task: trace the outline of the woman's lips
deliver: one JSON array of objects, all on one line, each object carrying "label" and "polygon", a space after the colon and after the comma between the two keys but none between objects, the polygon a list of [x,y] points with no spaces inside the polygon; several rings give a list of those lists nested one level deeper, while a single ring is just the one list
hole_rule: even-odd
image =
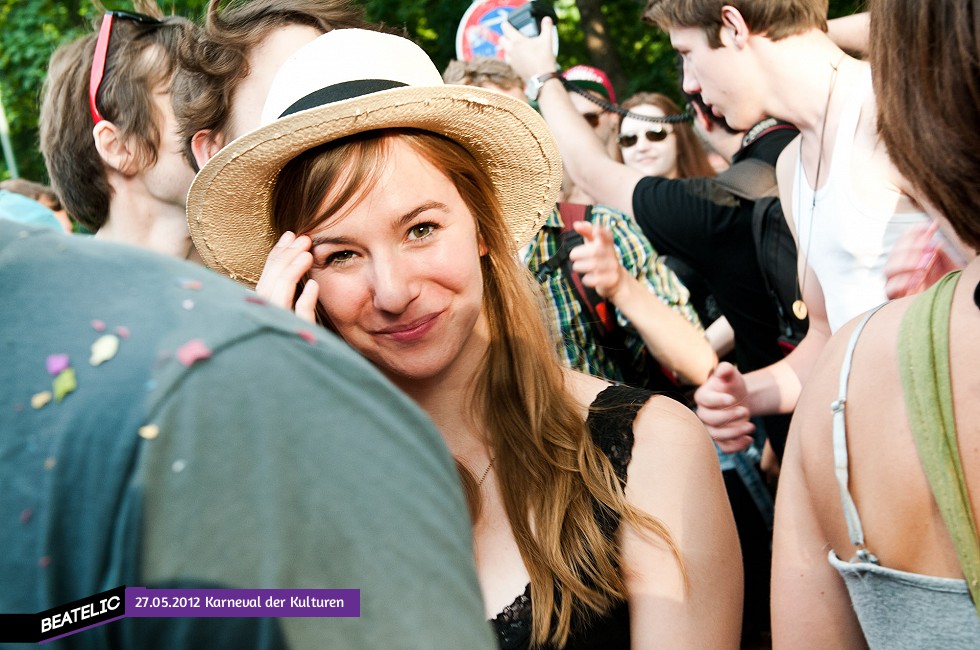
[{"label": "woman's lips", "polygon": [[387,327],[379,330],[375,334],[386,337],[402,343],[416,341],[424,337],[436,324],[442,312],[435,312],[410,322]]}]

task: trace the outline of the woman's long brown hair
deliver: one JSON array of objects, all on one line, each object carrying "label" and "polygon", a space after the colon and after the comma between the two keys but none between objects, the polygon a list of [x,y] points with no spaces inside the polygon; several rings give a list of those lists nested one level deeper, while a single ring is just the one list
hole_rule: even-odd
[{"label": "woman's long brown hair", "polygon": [[[475,378],[470,390],[475,412],[483,414],[481,427],[496,458],[495,465],[506,512],[524,563],[530,575],[533,619],[532,645],[566,644],[574,614],[602,614],[626,597],[617,540],[607,538],[597,522],[594,507],[620,515],[623,522],[655,535],[681,561],[677,548],[663,524],[629,504],[608,457],[594,445],[581,413],[581,408],[566,386],[562,369],[532,289],[533,279],[515,260],[516,253],[490,179],[474,158],[456,142],[429,132],[401,129],[360,134],[314,149],[291,161],[281,172],[273,197],[274,227],[278,231],[308,232],[350,201],[362,197],[376,181],[391,139],[399,138],[449,178],[472,213],[488,253],[482,257],[484,305],[491,335],[485,362],[486,372]],[[472,514],[479,516],[479,492],[474,478],[461,464],[457,465]],[[323,197],[331,197],[324,211]]]},{"label": "woman's long brown hair", "polygon": [[980,64],[980,9],[976,0],[872,0],[870,7],[870,58],[878,110],[878,126],[890,157],[898,169],[951,224],[963,242],[980,250],[980,223],[976,211],[980,203]]}]

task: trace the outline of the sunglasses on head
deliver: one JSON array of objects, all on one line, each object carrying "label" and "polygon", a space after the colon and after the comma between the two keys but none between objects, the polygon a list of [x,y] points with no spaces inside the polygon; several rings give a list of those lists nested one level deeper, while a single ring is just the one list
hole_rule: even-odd
[{"label": "sunglasses on head", "polygon": [[[660,142],[666,139],[670,132],[662,128],[660,129],[652,129],[646,130],[643,134],[649,142]],[[623,148],[629,148],[637,144],[639,136],[636,134],[621,134],[618,139],[618,143]]]},{"label": "sunglasses on head", "polygon": [[145,25],[158,25],[163,24],[162,20],[141,14],[131,12],[115,10],[109,10],[104,14],[96,45],[90,77],[89,99],[91,112],[94,123],[97,124],[104,119],[97,107],[96,102],[98,93],[104,78],[109,42],[113,26],[116,19],[130,20]]},{"label": "sunglasses on head", "polygon": [[599,120],[603,112],[590,112],[588,113],[583,113],[582,116],[587,122],[591,128],[595,129],[599,124]]}]

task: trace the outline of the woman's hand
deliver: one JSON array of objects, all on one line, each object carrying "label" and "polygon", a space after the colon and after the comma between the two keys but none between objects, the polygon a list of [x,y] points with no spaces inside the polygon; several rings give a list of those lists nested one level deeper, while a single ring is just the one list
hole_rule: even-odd
[{"label": "woman's hand", "polygon": [[898,239],[887,260],[884,270],[886,278],[886,295],[890,300],[918,293],[927,289],[949,272],[959,268],[937,240],[938,223],[934,221],[928,224],[911,228]]},{"label": "woman's hand", "polygon": [[295,311],[298,316],[307,322],[316,323],[315,310],[318,298],[319,287],[315,280],[308,279],[299,297],[295,297],[297,285],[312,268],[313,258],[310,248],[312,241],[307,235],[297,237],[294,233],[286,231],[269,254],[259,281],[256,286],[256,293],[276,306]]}]

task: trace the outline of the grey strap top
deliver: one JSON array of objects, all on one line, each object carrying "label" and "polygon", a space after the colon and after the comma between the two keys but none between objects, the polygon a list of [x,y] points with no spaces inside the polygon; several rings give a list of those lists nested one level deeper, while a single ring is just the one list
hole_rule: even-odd
[{"label": "grey strap top", "polygon": [[906,572],[881,566],[877,558],[865,545],[863,530],[857,509],[849,491],[849,478],[845,415],[848,378],[857,341],[866,324],[880,306],[866,315],[851,336],[841,368],[838,397],[832,405],[835,471],[850,539],[857,549],[856,555],[848,562],[842,561],[832,549],[828,554],[828,560],[843,578],[860,625],[870,648],[897,650],[925,648],[941,648],[945,650],[980,649],[980,624],[965,580],[930,576]]}]

